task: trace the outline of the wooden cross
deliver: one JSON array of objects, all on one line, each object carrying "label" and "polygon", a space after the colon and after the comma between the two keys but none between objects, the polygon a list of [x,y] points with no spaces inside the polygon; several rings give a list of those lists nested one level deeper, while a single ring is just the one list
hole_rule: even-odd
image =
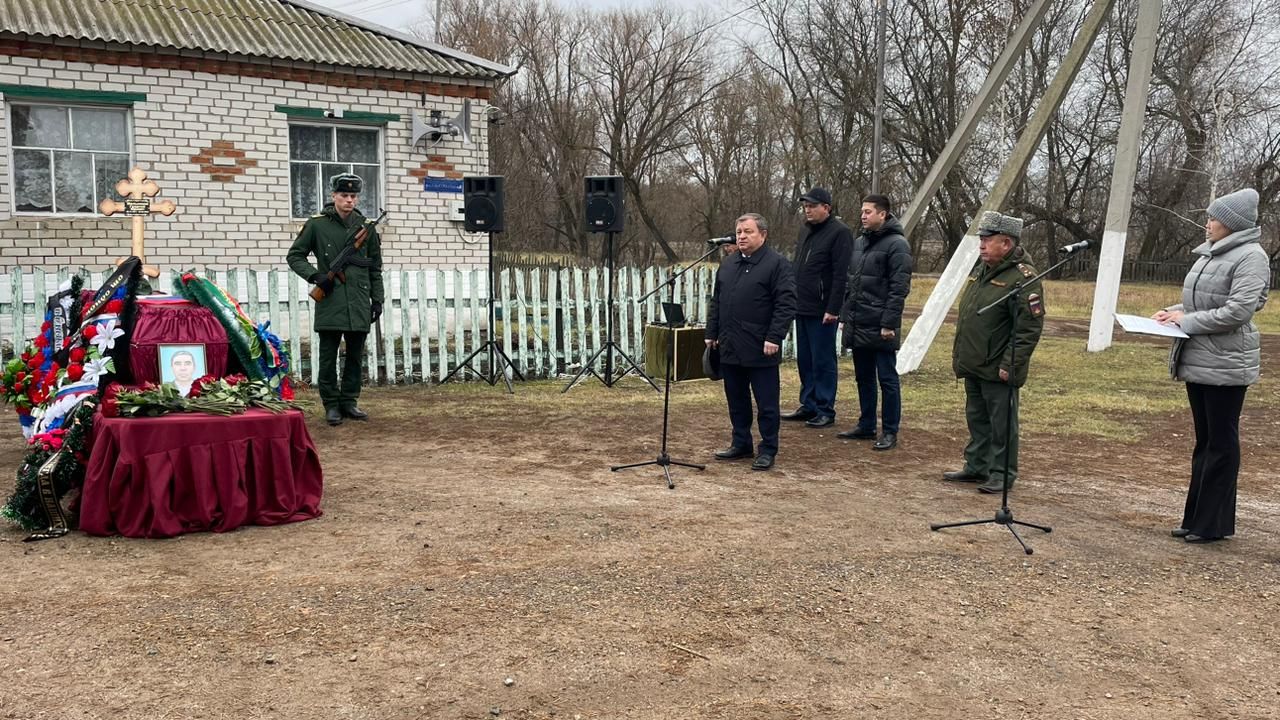
[{"label": "wooden cross", "polygon": [[[108,216],[123,212],[132,218],[131,254],[144,261],[144,218],[152,213],[159,213],[165,216],[173,215],[177,206],[172,200],[153,202],[149,200],[159,192],[159,187],[152,181],[147,179],[146,172],[135,166],[129,173],[127,178],[119,181],[116,186],[116,192],[125,198],[124,202],[115,201],[108,198],[101,201],[99,209],[103,215]],[[143,263],[143,274],[153,278],[158,277],[160,271],[157,267]],[[123,262],[123,258],[117,260],[117,265]]]}]

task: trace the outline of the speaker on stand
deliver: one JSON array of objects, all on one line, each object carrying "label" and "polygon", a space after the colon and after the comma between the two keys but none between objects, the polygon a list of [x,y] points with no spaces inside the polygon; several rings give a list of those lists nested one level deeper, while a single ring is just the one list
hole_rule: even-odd
[{"label": "speaker on stand", "polygon": [[[488,232],[488,299],[489,319],[486,342],[469,355],[444,378],[445,383],[462,370],[468,370],[477,375],[491,386],[495,385],[500,376],[510,393],[515,393],[507,368],[517,379],[524,381],[523,376],[495,339],[496,314],[495,307],[496,273],[493,257],[494,234],[504,231],[504,178],[500,176],[481,176],[463,178],[464,202],[464,227],[469,232]],[[489,356],[488,370],[483,372],[472,366],[472,361],[485,351]]]},{"label": "speaker on stand", "polygon": [[[614,242],[616,235],[624,230],[625,216],[625,187],[621,176],[594,176],[585,178],[584,215],[586,230],[593,233],[604,233],[606,237],[607,288],[606,293],[606,341],[598,351],[590,357],[561,392],[566,392],[589,374],[594,376],[610,389],[616,382],[632,372],[636,373],[658,392],[658,386],[631,357],[624,352],[615,340],[614,311]],[[600,356],[604,355],[604,371],[601,375],[595,370],[595,365]],[[614,369],[614,352],[621,360],[616,375]]]}]

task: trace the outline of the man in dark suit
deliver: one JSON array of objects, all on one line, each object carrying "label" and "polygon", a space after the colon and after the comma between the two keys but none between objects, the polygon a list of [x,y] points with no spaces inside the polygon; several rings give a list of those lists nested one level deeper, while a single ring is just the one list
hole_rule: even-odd
[{"label": "man in dark suit", "polygon": [[[780,420],[780,390],[779,367],[781,347],[795,315],[796,305],[795,280],[791,263],[766,245],[768,229],[767,221],[758,214],[748,213],[738,219],[736,229],[738,254],[723,259],[717,273],[705,335],[707,345],[717,348],[733,432],[731,447],[715,454],[718,459],[727,460],[756,456],[751,468],[766,471],[773,466],[778,447]],[[756,449],[752,435],[752,394],[755,399],[761,441]]]}]

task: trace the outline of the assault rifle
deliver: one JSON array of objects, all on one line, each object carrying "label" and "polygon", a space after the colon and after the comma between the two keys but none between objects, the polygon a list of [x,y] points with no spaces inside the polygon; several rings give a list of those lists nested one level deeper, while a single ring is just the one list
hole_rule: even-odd
[{"label": "assault rifle", "polygon": [[[345,270],[348,265],[360,263],[356,256],[356,252],[363,247],[368,237],[370,229],[376,227],[385,217],[387,212],[384,208],[378,217],[371,222],[364,223],[349,236],[347,242],[331,264],[325,278],[334,285],[346,282]],[[319,302],[327,296],[320,284],[316,284],[309,293],[313,300]]]}]

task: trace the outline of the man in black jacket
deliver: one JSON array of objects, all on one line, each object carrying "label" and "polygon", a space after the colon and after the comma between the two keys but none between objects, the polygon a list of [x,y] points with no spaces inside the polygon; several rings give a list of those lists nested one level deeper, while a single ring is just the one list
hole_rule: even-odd
[{"label": "man in black jacket", "polygon": [[904,305],[911,288],[912,257],[899,220],[891,214],[890,202],[884,195],[872,194],[864,198],[861,214],[862,234],[855,240],[849,267],[848,293],[840,316],[844,325],[842,346],[851,349],[860,404],[860,416],[857,426],[836,436],[847,439],[876,439],[877,380],[882,397],[881,434],[872,447],[877,450],[889,450],[896,446],[901,414],[900,382],[896,367],[896,352],[899,346]]},{"label": "man in black jacket", "polygon": [[[718,459],[729,460],[756,455],[752,469],[767,470],[772,467],[777,450],[780,421],[780,392],[779,367],[781,346],[794,317],[796,300],[795,281],[791,263],[767,246],[767,221],[759,214],[749,213],[739,218],[736,225],[738,254],[723,258],[717,273],[705,333],[707,346],[718,348],[721,372],[733,430],[731,447],[715,454]],[[751,428],[753,393],[755,398],[761,440],[756,454]]]},{"label": "man in black jacket", "polygon": [[850,229],[832,214],[832,196],[825,188],[815,187],[800,198],[806,222],[797,246],[795,258],[796,293],[797,365],[801,385],[799,409],[783,417],[788,420],[805,421],[808,427],[824,427],[834,423],[837,388],[837,358],[835,342],[853,238]]}]

